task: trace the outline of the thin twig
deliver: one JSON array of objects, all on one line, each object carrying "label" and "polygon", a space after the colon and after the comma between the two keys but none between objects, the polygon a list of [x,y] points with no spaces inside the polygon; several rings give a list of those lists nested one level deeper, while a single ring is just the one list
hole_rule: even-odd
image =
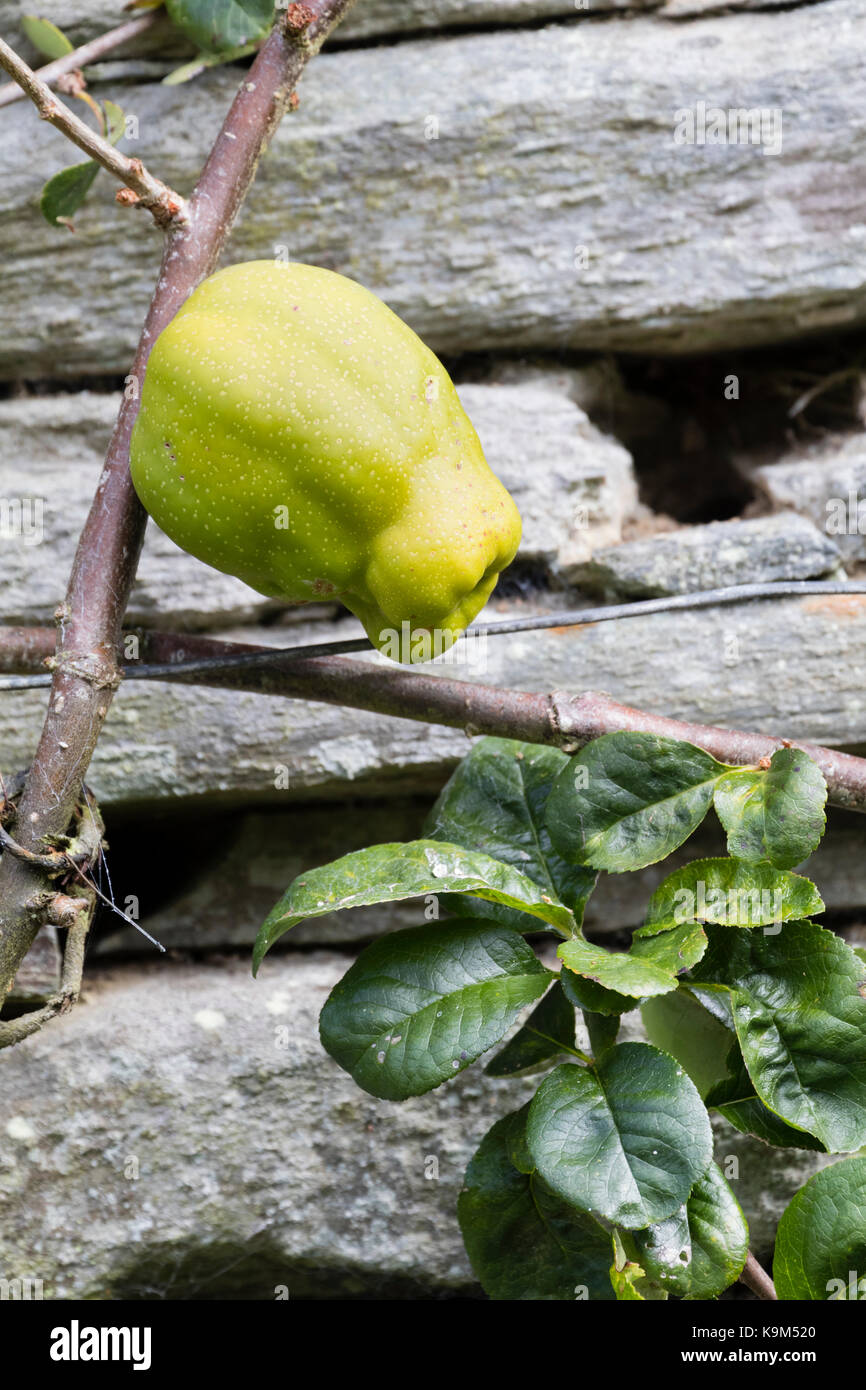
[{"label": "thin twig", "polygon": [[63,958],[63,964],[60,988],[40,1010],[28,1012],[16,1019],[0,1023],[0,1049],[17,1044],[38,1031],[56,1017],[72,1008],[79,998],[82,980],[86,942],[95,906],[95,895],[88,893],[81,896],[82,907],[77,916],[77,921],[68,929]]},{"label": "thin twig", "polygon": [[55,127],[92,159],[116,178],[134,195],[134,199],[125,198],[150,211],[158,225],[163,227],[185,221],[187,214],[185,200],[146,170],[140,160],[125,155],[83,121],[33,72],[4,40],[0,39],[0,64],[35,105],[40,117]]},{"label": "thin twig", "polygon": [[[48,87],[52,87],[58,78],[69,72],[80,69],[113,51],[124,43],[139,36],[153,26],[159,17],[155,11],[142,17],[134,19],[104,33],[35,71],[35,77]],[[24,98],[26,92],[16,83],[10,83],[0,87],[0,107],[6,106]]]},{"label": "thin twig", "polygon": [[747,1286],[760,1299],[768,1301],[776,1301],[778,1297],[772,1280],[750,1251],[747,1256],[746,1263],[738,1281]]}]

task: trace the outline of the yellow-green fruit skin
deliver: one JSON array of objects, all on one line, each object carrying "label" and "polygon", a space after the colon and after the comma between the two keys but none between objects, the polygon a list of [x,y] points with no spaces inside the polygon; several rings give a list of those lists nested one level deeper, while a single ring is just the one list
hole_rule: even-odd
[{"label": "yellow-green fruit skin", "polygon": [[346,277],[309,265],[256,260],[220,271],[199,286],[153,345],[131,444],[132,481],[143,504],[162,529],[186,551],[270,596],[298,602],[336,597],[358,616],[375,646],[404,661],[430,656],[421,633],[436,635],[438,650],[447,649],[482,608],[520,541],[521,520],[513,500],[486,463],[480,442],[441,363],[412,330],[372,293]]}]

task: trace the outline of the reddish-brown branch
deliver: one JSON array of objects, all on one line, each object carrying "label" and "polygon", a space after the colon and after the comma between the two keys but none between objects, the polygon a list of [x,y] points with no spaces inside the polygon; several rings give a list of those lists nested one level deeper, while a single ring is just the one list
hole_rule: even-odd
[{"label": "reddish-brown branch", "polygon": [[[298,36],[278,22],[241,84],[191,199],[186,221],[167,227],[161,269],[131,373],[133,389],[126,391],[93,504],[79,541],[65,602],[59,613],[59,637],[49,709],[18,812],[15,837],[22,846],[36,851],[46,835],[64,833],[70,822],[83,779],[119,678],[118,647],[122,621],[143,541],[146,518],[130,482],[128,462],[129,442],[151,345],[195,286],[213,271],[236,214],[255,175],[257,164],[277,125],[303,68],[351,5],[352,0],[311,0],[312,23]],[[0,1005],[8,993],[16,972],[39,927],[41,919],[26,906],[42,885],[40,871],[9,854],[0,859]]]},{"label": "reddish-brown branch", "polygon": [[745,1285],[760,1299],[767,1301],[776,1301],[778,1297],[773,1281],[751,1252],[749,1252],[739,1281]]},{"label": "reddish-brown branch", "polygon": [[[298,660],[281,659],[273,648],[223,641],[206,636],[158,631],[139,632],[140,662],[169,665],[184,660],[254,654],[270,656],[268,668],[185,673],[182,668],[161,678],[174,682],[240,690],[332,704],[466,730],[470,734],[489,734],[551,744],[572,752],[605,733],[629,728],[690,741],[730,764],[753,764],[786,744],[785,738],[676,720],[627,706],[602,693],[529,693],[451,679],[416,668],[410,669],[335,656]],[[866,759],[801,740],[792,741],[822,767],[832,805],[866,813]],[[0,629],[0,671],[26,673],[39,670],[51,648],[50,629]]]}]

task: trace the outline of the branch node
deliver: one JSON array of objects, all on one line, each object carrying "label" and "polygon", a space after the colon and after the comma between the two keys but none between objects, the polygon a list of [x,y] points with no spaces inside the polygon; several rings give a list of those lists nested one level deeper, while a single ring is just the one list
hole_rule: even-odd
[{"label": "branch node", "polygon": [[300,36],[312,23],[316,17],[310,6],[302,3],[292,3],[288,6],[284,23],[287,33],[292,37]]},{"label": "branch node", "polygon": [[113,662],[107,662],[94,652],[80,658],[62,651],[56,655],[45,659],[44,665],[52,672],[62,671],[66,674],[76,677],[90,684],[96,689],[107,689],[115,690],[119,687],[123,678],[122,673]]}]

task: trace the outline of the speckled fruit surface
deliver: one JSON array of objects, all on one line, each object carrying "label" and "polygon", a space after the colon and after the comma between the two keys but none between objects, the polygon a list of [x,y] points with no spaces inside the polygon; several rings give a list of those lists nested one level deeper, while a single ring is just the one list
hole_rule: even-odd
[{"label": "speckled fruit surface", "polygon": [[483,606],[520,542],[521,520],[511,497],[486,464],[479,440],[441,363],[409,327],[372,293],[346,277],[310,265],[256,261],[221,270],[198,287],[158,339],[152,351],[131,446],[132,478],[141,501],[163,530],[185,550],[267,595],[299,602],[334,597],[358,616],[374,645],[403,661],[429,656],[427,632],[446,650]]}]

